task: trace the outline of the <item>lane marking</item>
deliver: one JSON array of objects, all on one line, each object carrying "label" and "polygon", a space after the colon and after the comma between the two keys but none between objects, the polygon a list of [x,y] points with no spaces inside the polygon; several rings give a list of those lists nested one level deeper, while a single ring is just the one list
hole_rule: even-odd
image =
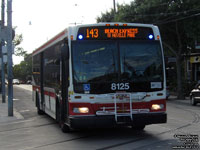
[{"label": "lane marking", "polygon": [[29,112],[31,110],[20,110],[19,112],[21,113],[22,112]]}]

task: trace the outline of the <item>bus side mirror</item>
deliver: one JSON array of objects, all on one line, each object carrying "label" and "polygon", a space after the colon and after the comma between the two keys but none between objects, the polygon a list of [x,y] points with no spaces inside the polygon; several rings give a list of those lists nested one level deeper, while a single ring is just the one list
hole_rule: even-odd
[{"label": "bus side mirror", "polygon": [[69,58],[69,48],[67,44],[65,42],[61,47],[61,56],[66,59],[68,60]]}]

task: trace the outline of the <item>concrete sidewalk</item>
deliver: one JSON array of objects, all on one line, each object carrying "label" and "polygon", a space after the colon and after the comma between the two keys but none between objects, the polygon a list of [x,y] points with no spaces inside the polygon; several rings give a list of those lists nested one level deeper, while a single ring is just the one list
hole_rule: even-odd
[{"label": "concrete sidewalk", "polygon": [[24,118],[23,116],[14,109],[13,110],[13,116],[8,116],[8,104],[6,103],[2,103],[2,99],[0,94],[0,124],[5,123],[14,122],[19,120],[23,120]]}]

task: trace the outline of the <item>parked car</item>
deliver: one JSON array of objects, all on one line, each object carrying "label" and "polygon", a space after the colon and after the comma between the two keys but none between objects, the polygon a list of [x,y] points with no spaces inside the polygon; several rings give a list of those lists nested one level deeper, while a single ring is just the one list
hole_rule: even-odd
[{"label": "parked car", "polygon": [[190,99],[191,105],[195,106],[197,103],[200,103],[200,83],[197,83],[193,90],[190,92]]},{"label": "parked car", "polygon": [[13,84],[20,84],[20,83],[19,79],[13,79]]},{"label": "parked car", "polygon": [[24,80],[20,80],[20,84],[25,84],[25,81]]},{"label": "parked car", "polygon": [[25,83],[30,84],[32,84],[32,82],[33,81],[29,80]]}]

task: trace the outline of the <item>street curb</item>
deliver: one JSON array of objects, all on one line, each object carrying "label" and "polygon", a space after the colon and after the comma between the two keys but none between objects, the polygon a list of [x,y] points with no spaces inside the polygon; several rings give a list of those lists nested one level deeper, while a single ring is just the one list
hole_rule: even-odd
[{"label": "street curb", "polygon": [[24,119],[24,118],[20,113],[15,110],[17,109],[12,110],[15,112],[13,112],[15,117],[18,119]]},{"label": "street curb", "polygon": [[0,124],[4,123],[8,123],[19,120],[24,120],[24,118],[19,112],[18,113],[16,109],[13,109],[13,116],[8,116],[8,104],[6,103],[1,103],[0,101]]}]

